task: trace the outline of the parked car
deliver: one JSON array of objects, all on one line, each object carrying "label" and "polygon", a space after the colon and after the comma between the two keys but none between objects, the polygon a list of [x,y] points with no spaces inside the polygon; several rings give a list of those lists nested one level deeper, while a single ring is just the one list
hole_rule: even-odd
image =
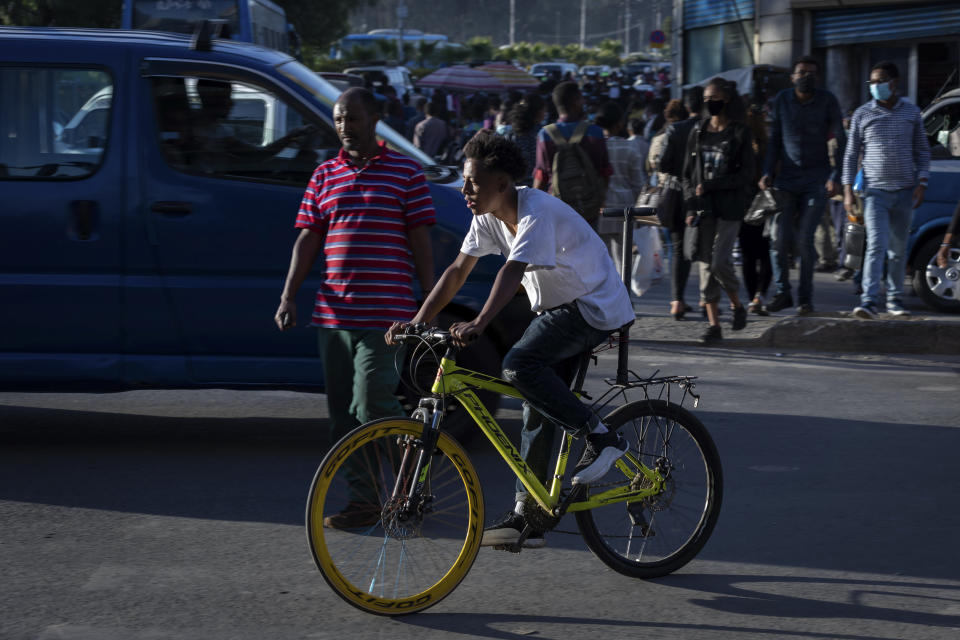
[{"label": "parked car", "polygon": [[960,88],[946,93],[923,111],[923,120],[931,150],[931,175],[924,203],[914,211],[908,243],[908,264],[912,269],[912,283],[915,291],[926,304],[938,310],[960,312],[960,261],[953,259],[946,269],[936,265],[935,257],[953,212],[960,200],[960,95]]},{"label": "parked car", "polygon": [[331,72],[318,72],[319,76],[326,80],[341,92],[351,87],[364,87],[364,77],[354,74]]},{"label": "parked car", "polygon": [[610,65],[583,65],[579,71],[579,75],[583,77],[595,77],[599,76],[604,77],[609,76],[612,72]]},{"label": "parked car", "polygon": [[394,88],[398,97],[402,97],[406,92],[413,96],[416,92],[409,70],[403,66],[379,65],[370,65],[368,66],[352,67],[344,70],[344,73],[360,76],[373,83],[375,88],[389,84]]},{"label": "parked car", "polygon": [[[225,40],[191,45],[191,37],[150,32],[0,27],[0,184],[4,201],[0,224],[0,301],[0,387],[68,388],[239,386],[319,387],[324,383],[312,331],[302,327],[282,334],[272,322],[296,235],[293,221],[314,166],[338,153],[340,145],[332,124],[332,106],[340,91],[288,55],[252,44]],[[455,258],[472,217],[458,191],[461,179],[453,170],[439,167],[388,126],[378,124],[378,133],[391,147],[423,163],[438,216],[431,237],[439,270]],[[519,296],[476,346],[462,354],[465,365],[498,374],[500,358],[522,332],[531,317],[527,301]],[[473,317],[483,304],[502,260],[482,259],[466,287],[444,312],[444,322]],[[230,111],[217,123],[197,86],[201,79],[218,81],[230,91]],[[319,281],[316,271],[304,284],[297,301],[303,317],[308,317]],[[197,144],[199,135],[218,136]]]},{"label": "parked car", "polygon": [[565,77],[567,73],[571,73],[575,77],[579,70],[576,64],[567,62],[558,61],[532,64],[528,73],[541,79],[552,74],[558,74],[561,78]]}]

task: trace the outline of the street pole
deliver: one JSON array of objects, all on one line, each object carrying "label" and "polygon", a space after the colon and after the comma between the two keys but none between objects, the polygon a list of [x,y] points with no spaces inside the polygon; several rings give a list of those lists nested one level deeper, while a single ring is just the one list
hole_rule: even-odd
[{"label": "street pole", "polygon": [[511,46],[515,44],[515,0],[510,0],[509,4],[510,8],[509,42]]},{"label": "street pole", "polygon": [[586,0],[581,0],[580,9],[580,32],[579,43],[581,48],[585,48],[585,35],[586,13]]},{"label": "street pole", "polygon": [[630,0],[625,0],[624,32],[624,55],[630,54],[630,34],[631,26]]},{"label": "street pole", "polygon": [[398,3],[396,11],[398,26],[398,30],[399,36],[397,42],[397,64],[402,66],[405,62],[404,49],[404,21],[408,14],[407,8],[405,4],[404,0],[398,0]]}]

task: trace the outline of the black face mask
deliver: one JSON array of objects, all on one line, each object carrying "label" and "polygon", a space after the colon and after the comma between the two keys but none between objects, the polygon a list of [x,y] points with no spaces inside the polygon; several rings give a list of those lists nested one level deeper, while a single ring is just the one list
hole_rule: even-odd
[{"label": "black face mask", "polygon": [[812,75],[804,75],[797,79],[794,84],[798,91],[803,94],[813,94],[816,84],[816,77]]},{"label": "black face mask", "polygon": [[711,116],[716,116],[722,113],[725,108],[726,104],[721,100],[711,100],[706,102],[706,106],[708,111]]}]

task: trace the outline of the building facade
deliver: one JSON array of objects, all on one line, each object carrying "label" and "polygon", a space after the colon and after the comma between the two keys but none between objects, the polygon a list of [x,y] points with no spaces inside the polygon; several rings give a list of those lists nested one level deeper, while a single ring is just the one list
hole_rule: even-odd
[{"label": "building facade", "polygon": [[822,62],[826,86],[837,95],[843,110],[850,109],[866,101],[868,97],[867,81],[870,65],[881,60],[893,60],[901,71],[900,86],[908,98],[922,107],[929,103],[941,89],[960,87],[960,2],[931,0],[677,0],[674,4],[674,71],[680,75],[676,87],[701,81],[724,70],[752,65],[771,65],[788,69],[798,56],[809,53]]}]

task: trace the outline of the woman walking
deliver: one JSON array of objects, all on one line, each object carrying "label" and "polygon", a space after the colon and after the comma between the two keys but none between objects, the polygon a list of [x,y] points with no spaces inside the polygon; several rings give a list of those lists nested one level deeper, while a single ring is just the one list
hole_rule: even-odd
[{"label": "woman walking", "polygon": [[754,179],[755,167],[750,129],[743,122],[743,107],[734,84],[720,77],[711,79],[704,91],[705,119],[695,127],[688,141],[683,176],[684,195],[687,227],[697,227],[696,255],[690,258],[699,262],[700,292],[705,303],[709,326],[702,337],[703,343],[713,343],[722,339],[718,305],[722,291],[728,295],[733,311],[732,330],[741,330],[746,325],[747,313],[739,298],[739,284],[732,258],[733,249],[748,203],[748,188]]}]

